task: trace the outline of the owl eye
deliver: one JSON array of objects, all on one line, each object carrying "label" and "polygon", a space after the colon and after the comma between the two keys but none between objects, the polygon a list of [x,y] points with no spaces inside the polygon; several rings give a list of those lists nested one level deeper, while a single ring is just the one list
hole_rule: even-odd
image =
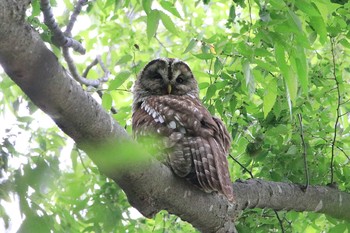
[{"label": "owl eye", "polygon": [[158,73],[156,73],[152,75],[152,79],[162,79],[162,76]]},{"label": "owl eye", "polygon": [[183,75],[181,75],[177,77],[176,82],[181,84],[182,83],[184,82]]}]

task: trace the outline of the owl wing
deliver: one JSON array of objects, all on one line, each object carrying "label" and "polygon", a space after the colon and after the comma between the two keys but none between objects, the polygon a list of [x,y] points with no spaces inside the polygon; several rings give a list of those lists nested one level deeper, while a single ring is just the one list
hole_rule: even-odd
[{"label": "owl wing", "polygon": [[[198,167],[203,167],[204,169],[205,176],[203,176],[202,172],[198,172],[199,169],[196,169],[198,179],[201,179],[203,183],[209,184],[209,191],[213,190],[218,191],[222,193],[231,201],[233,200],[233,194],[232,185],[229,174],[228,166],[228,162],[226,157],[230,149],[231,143],[231,137],[223,123],[219,118],[211,116],[208,110],[198,101],[197,101],[196,105],[200,106],[200,110],[203,114],[203,118],[201,118],[201,126],[199,132],[201,140],[197,142],[200,148],[203,147],[205,148],[204,153],[200,152],[198,161],[202,161],[201,162]],[[206,134],[209,132],[209,135]]]},{"label": "owl wing", "polygon": [[168,162],[173,171],[178,175],[182,177],[186,177],[198,185],[206,192],[218,191],[227,196],[229,200],[233,200],[232,185],[229,176],[228,165],[226,155],[230,146],[230,137],[225,127],[220,119],[212,117],[206,108],[195,98],[188,96],[163,95],[165,96],[152,96],[147,98],[133,114],[133,130],[135,136],[139,135],[156,134],[163,137],[163,144],[168,152]]},{"label": "owl wing", "polygon": [[215,165],[216,163],[216,170],[217,174],[214,178],[219,181],[219,185],[221,192],[225,194],[230,201],[234,200],[233,199],[233,195],[232,184],[230,178],[228,167],[228,162],[226,157],[229,152],[231,144],[231,138],[226,128],[220,119],[214,117],[211,119],[216,123],[217,129],[215,126],[215,136],[211,138],[208,138],[208,141],[213,154]]}]

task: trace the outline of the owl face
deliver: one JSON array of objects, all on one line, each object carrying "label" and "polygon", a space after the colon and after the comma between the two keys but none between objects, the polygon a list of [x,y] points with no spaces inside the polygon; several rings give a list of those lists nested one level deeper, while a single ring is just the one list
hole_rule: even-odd
[{"label": "owl face", "polygon": [[147,96],[162,95],[190,95],[194,97],[198,97],[198,86],[196,81],[188,65],[182,61],[177,59],[165,58],[161,58],[150,61],[145,67],[138,77],[134,87],[134,98],[137,100],[141,100]]}]

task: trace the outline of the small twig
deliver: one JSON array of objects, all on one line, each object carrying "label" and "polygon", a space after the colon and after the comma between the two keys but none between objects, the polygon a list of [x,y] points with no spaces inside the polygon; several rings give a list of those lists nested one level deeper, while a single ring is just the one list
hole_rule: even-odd
[{"label": "small twig", "polygon": [[64,58],[67,63],[70,72],[73,78],[80,83],[88,86],[92,86],[96,87],[100,85],[100,83],[108,80],[109,71],[105,67],[98,56],[95,64],[91,65],[87,72],[93,66],[99,63],[104,71],[104,75],[103,78],[96,80],[90,80],[86,79],[87,73],[82,76],[80,76],[74,63],[69,53],[69,47],[71,47],[76,51],[84,55],[85,50],[81,44],[77,41],[67,36],[71,36],[71,31],[76,21],[77,16],[81,11],[83,5],[86,4],[87,0],[79,0],[71,17],[65,33],[63,33],[54,19],[49,0],[40,0],[41,8],[44,15],[44,22],[48,27],[53,34],[54,40],[57,42],[58,46],[62,47],[62,51]]},{"label": "small twig", "polygon": [[350,99],[347,100],[341,103],[341,105],[343,105],[349,102],[350,100]]},{"label": "small twig", "polygon": [[326,142],[327,145],[329,142],[330,141],[325,138],[318,136],[316,136],[312,134],[310,136],[315,139],[321,139]]},{"label": "small twig", "polygon": [[344,113],[339,115],[339,117],[342,117],[350,113],[350,112],[346,112]]},{"label": "small twig", "polygon": [[[81,77],[79,74],[72,58],[69,52],[69,47],[71,47],[76,51],[82,54],[85,54],[85,50],[81,44],[77,41],[71,38],[71,32],[79,14],[80,14],[82,7],[89,1],[85,0],[81,0],[77,1],[73,14],[71,16],[65,32],[63,33],[54,19],[49,0],[40,0],[41,8],[44,15],[44,22],[48,27],[53,34],[54,41],[62,48],[63,57],[67,63],[70,72],[72,76],[75,80],[81,84],[88,86],[98,87],[102,82],[107,82],[109,77],[110,73],[102,61],[100,56],[97,56],[91,64],[87,66]],[[99,64],[104,73],[102,77],[96,80],[90,80],[86,78],[91,68],[98,64]],[[114,115],[118,111],[113,107],[111,107],[111,111]],[[98,90],[97,93],[102,98],[103,94],[101,90]]]},{"label": "small twig", "polygon": [[334,42],[333,38],[330,38],[331,46],[332,59],[333,69],[333,77],[335,81],[337,92],[337,103],[336,114],[336,118],[334,126],[334,134],[331,146],[331,164],[330,162],[331,177],[330,184],[333,184],[334,180],[334,161],[336,144],[337,136],[337,128],[339,123],[340,115],[341,95],[340,93],[339,82],[336,75],[336,64],[335,59]]},{"label": "small twig", "polygon": [[77,3],[73,13],[70,18],[69,22],[65,31],[64,34],[70,37],[71,37],[71,32],[74,25],[77,19],[77,17],[80,13],[83,5],[84,6],[88,1],[86,0],[79,0]]},{"label": "small twig", "polygon": [[132,65],[132,69],[134,73],[135,77],[137,77],[136,64],[136,60],[135,62],[136,56],[134,49],[133,51],[133,56]]},{"label": "small twig", "polygon": [[[124,92],[131,93],[132,93],[132,91],[128,89],[117,88],[113,90]],[[105,91],[109,89],[107,89],[100,89],[98,90]],[[93,91],[89,90],[91,91],[87,90],[85,91],[90,92],[95,92]]]},{"label": "small twig", "polygon": [[[82,77],[86,80],[87,80],[86,78],[91,68],[98,64],[99,64],[103,71],[104,71],[104,75],[99,79],[94,81],[98,81],[99,85],[102,82],[106,82],[108,81],[108,77],[110,73],[108,69],[107,69],[102,61],[100,56],[97,56],[90,65],[88,65],[82,75]],[[97,90],[97,93],[102,100],[103,93],[102,90]],[[110,110],[113,114],[117,114],[117,110],[113,107],[112,106]],[[90,86],[92,86],[91,84]]]},{"label": "small twig", "polygon": [[78,153],[78,156],[84,169],[86,172],[87,173],[89,174],[90,173],[86,166],[85,165],[85,164],[82,157],[80,150],[77,148],[76,149]]},{"label": "small twig", "polygon": [[[99,64],[104,73],[104,75],[100,78],[97,80],[100,82],[107,82],[110,74],[110,72],[106,67],[101,59],[102,58],[98,55],[93,61],[90,65],[88,65],[82,75],[83,78],[86,78],[91,68],[98,64]],[[92,84],[91,86],[93,86]]]},{"label": "small twig", "polygon": [[236,159],[230,154],[229,153],[229,157],[235,161],[239,166],[243,168],[243,170],[244,170],[248,173],[249,173],[250,176],[253,180],[254,177],[252,173]]},{"label": "small twig", "polygon": [[338,87],[333,87],[331,88],[327,91],[324,93],[326,94],[330,93],[338,89],[336,88]]},{"label": "small twig", "polygon": [[277,78],[275,74],[274,74],[270,71],[268,72],[272,77]]},{"label": "small twig", "polygon": [[100,85],[100,80],[90,80],[80,76],[69,53],[69,48],[65,47],[62,48],[63,55],[66,61],[70,72],[74,79],[80,83],[88,86],[92,86],[96,87]]},{"label": "small twig", "polygon": [[157,36],[156,34],[154,37],[160,45],[160,46],[164,48],[167,53],[172,54],[170,51],[168,51],[167,47],[161,42]]},{"label": "small twig", "polygon": [[99,57],[98,55],[96,58],[100,66],[104,73],[104,74],[100,80],[102,82],[107,82],[108,80],[108,78],[110,74],[110,72],[106,67],[101,59],[100,55]]},{"label": "small twig", "polygon": [[249,26],[249,33],[247,42],[248,41],[249,41],[251,36],[251,32],[253,24],[252,19],[252,8],[250,0],[248,0],[248,4],[249,16],[249,21],[250,19]]},{"label": "small twig", "polygon": [[350,160],[350,156],[346,153],[344,149],[338,146],[336,146],[338,150],[340,150],[348,160],[349,162]]},{"label": "small twig", "polygon": [[92,67],[93,67],[98,64],[98,62],[97,58],[95,58],[92,63],[89,64],[84,71],[82,75],[82,77],[86,78],[88,74],[88,73]]},{"label": "small twig", "polygon": [[[41,0],[40,3],[41,9],[43,13],[44,17],[44,22],[48,27],[53,34],[53,39],[58,46],[60,47],[67,48],[72,47],[73,49],[81,54],[85,54],[86,51],[81,44],[81,43],[65,35],[59,27],[54,18],[49,0]],[[72,22],[70,27],[72,27],[74,23],[75,19]],[[76,14],[74,17],[76,18]],[[81,5],[80,8],[81,10]],[[70,30],[69,33],[70,35]]]},{"label": "small twig", "polygon": [[283,226],[283,222],[281,218],[279,216],[278,212],[275,210],[273,210],[276,216],[278,221],[279,221],[280,229],[281,227],[281,232],[284,233],[285,231]]},{"label": "small twig", "polygon": [[302,141],[303,151],[304,168],[305,172],[305,180],[306,178],[305,190],[307,189],[310,183],[309,175],[308,170],[307,157],[306,159],[307,154],[306,149],[306,145],[304,137],[303,126],[302,120],[302,116],[299,112],[299,114],[297,114],[299,120],[300,130],[300,136]]}]

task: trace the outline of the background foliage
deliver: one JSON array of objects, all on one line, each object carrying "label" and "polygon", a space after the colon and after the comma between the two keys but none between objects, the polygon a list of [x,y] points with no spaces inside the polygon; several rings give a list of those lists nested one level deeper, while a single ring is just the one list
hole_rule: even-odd
[{"label": "background foliage", "polygon": [[[80,15],[74,34],[75,38],[81,40],[87,50],[87,55],[74,57],[80,72],[100,54],[112,73],[109,81],[102,86],[103,94],[101,103],[107,111],[113,106],[119,111],[113,117],[130,132],[131,105],[132,99],[130,90],[137,74],[149,60],[158,57],[176,57],[186,61],[190,66],[199,82],[202,100],[212,113],[222,117],[232,134],[233,142],[231,155],[243,165],[245,169],[230,158],[231,177],[245,179],[252,177],[268,180],[306,184],[303,154],[305,149],[311,185],[324,185],[335,182],[340,190],[350,192],[350,129],[349,125],[350,97],[349,93],[350,5],[347,1],[309,0],[284,1],[280,0],[191,1],[177,0],[96,0],[90,2]],[[1,172],[0,195],[1,201],[0,212],[5,228],[10,224],[6,202],[17,200],[23,220],[19,232],[76,232],[196,232],[190,225],[165,212],[160,213],[153,219],[140,218],[129,205],[123,192],[101,174],[83,152],[77,150],[67,138],[52,123],[44,124],[47,120],[8,77],[2,73],[0,77],[0,114],[9,123],[0,127],[0,162]],[[350,232],[350,224],[318,214],[311,213],[279,212],[279,220],[272,210],[253,209],[245,211],[237,222],[238,232],[279,232],[283,230],[287,232]],[[49,31],[43,23],[38,0],[34,0],[27,13],[27,20],[40,34],[64,64],[59,50],[51,44]],[[64,28],[73,9],[71,0],[52,2],[57,21]],[[102,70],[96,67],[89,74],[88,78],[95,79],[102,76]],[[97,90],[86,88],[93,94]],[[303,117],[299,122],[298,114]]]}]

